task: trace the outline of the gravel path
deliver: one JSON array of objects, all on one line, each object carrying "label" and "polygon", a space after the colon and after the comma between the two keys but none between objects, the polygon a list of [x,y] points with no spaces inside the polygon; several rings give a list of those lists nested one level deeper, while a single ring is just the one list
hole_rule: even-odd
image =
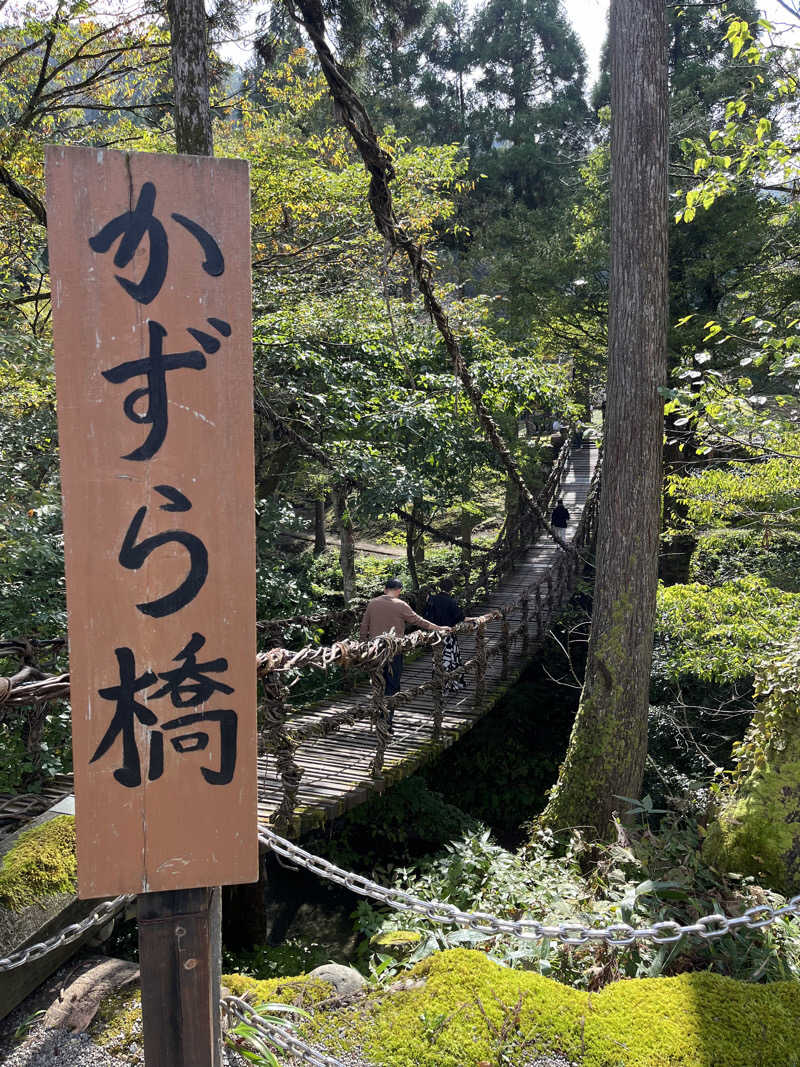
[{"label": "gravel path", "polygon": [[[0,1063],[4,1067],[143,1067],[144,1061],[140,1045],[131,1043],[123,1060],[111,1054],[107,1049],[93,1043],[86,1034],[72,1034],[63,1030],[44,1030],[40,1025],[32,1029],[24,1043],[13,1049]],[[223,1067],[247,1067],[246,1061],[234,1052],[223,1050]]]}]

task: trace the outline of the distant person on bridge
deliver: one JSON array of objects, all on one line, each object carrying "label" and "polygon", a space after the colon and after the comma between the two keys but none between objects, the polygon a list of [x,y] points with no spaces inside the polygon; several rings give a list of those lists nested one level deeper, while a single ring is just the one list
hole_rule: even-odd
[{"label": "distant person on bridge", "polygon": [[566,532],[570,519],[570,515],[563,503],[563,499],[559,499],[557,504],[552,513],[551,518],[551,523],[554,528],[556,533],[562,540],[566,541]]},{"label": "distant person on bridge", "polygon": [[[446,577],[441,580],[438,593],[430,595],[426,603],[424,614],[428,620],[441,626],[453,627],[466,619],[461,607],[452,595],[453,581]],[[444,642],[442,663],[444,671],[453,671],[462,665],[460,650],[456,635],[449,632],[445,635]],[[443,690],[452,692],[464,688],[465,683],[463,677],[446,680]]]},{"label": "distant person on bridge", "polygon": [[[408,603],[400,599],[403,584],[397,577],[387,580],[383,594],[373,598],[369,601],[360,625],[360,640],[370,640],[383,634],[393,633],[401,637],[405,634],[406,625],[410,623],[426,630],[436,630],[442,628],[415,613]],[[400,679],[403,667],[403,653],[398,653],[383,669],[386,684],[385,693],[387,697],[393,695],[400,690]],[[393,710],[389,716],[390,730],[393,723]]]}]

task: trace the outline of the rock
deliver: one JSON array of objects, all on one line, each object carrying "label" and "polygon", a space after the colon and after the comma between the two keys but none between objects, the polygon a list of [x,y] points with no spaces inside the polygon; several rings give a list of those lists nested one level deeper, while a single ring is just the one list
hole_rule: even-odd
[{"label": "rock", "polygon": [[328,983],[334,988],[337,994],[344,995],[357,992],[366,985],[366,979],[354,968],[338,964],[332,963],[320,966],[310,971],[308,977],[315,978]]}]

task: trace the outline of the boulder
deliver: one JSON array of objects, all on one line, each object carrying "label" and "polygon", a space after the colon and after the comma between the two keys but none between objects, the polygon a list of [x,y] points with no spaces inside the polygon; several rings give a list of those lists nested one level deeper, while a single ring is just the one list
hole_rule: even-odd
[{"label": "boulder", "polygon": [[358,971],[351,967],[333,963],[329,963],[318,967],[309,972],[308,977],[329,983],[338,995],[345,995],[357,992],[366,985],[366,980]]}]

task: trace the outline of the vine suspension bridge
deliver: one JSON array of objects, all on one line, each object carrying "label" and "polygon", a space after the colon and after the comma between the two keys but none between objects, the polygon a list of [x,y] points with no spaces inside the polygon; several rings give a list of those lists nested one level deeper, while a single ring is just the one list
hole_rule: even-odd
[{"label": "vine suspension bridge", "polygon": [[[459,584],[462,603],[472,620],[455,626],[465,662],[453,672],[443,670],[441,635],[419,631],[402,638],[387,635],[365,643],[349,639],[358,606],[328,615],[295,617],[259,624],[271,648],[258,654],[256,667],[263,684],[259,762],[259,822],[296,838],[398,782],[458,740],[489,711],[520,674],[572,594],[595,533],[600,468],[597,448],[590,444],[573,448],[565,441],[538,498],[536,512],[524,505],[487,551],[476,549],[451,576]],[[69,675],[48,675],[31,664],[37,646],[29,641],[0,643],[0,655],[23,659],[19,673],[0,681],[0,705],[45,709],[47,702],[69,697]],[[304,671],[327,674],[337,669],[342,689],[310,708],[296,710],[291,703],[292,691]],[[403,673],[403,688],[393,697],[384,696],[383,665],[399,651],[412,655]],[[572,517],[565,544],[557,542],[544,517],[557,497],[562,497]],[[280,647],[288,634],[311,622],[332,644],[307,645],[296,651]],[[71,779],[63,775],[46,794],[51,802],[71,792]],[[26,813],[22,798],[7,798],[8,814],[14,820]],[[447,682],[458,677],[467,682],[463,689],[448,693]],[[389,732],[389,713],[396,709],[395,727]]]}]

